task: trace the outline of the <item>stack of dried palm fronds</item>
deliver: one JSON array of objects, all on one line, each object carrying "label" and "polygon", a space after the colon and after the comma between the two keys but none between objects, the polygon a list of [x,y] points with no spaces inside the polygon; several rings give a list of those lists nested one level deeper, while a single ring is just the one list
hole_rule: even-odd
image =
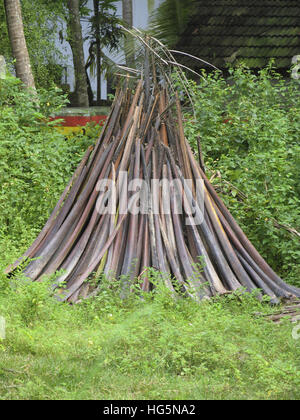
[{"label": "stack of dried palm fronds", "polygon": [[[264,317],[274,322],[275,323],[279,323],[285,319],[286,319],[293,323],[298,323],[300,320],[300,306],[299,299],[290,299],[287,304],[283,305],[284,306],[280,309],[275,311],[269,314],[268,313],[262,314],[264,313],[256,312],[254,315],[258,317]],[[300,330],[300,326],[299,328],[296,330]]]},{"label": "stack of dried palm fronds", "polygon": [[[268,265],[249,241],[223,203],[205,175],[203,165],[198,164],[185,137],[180,103],[177,93],[166,84],[157,83],[156,76],[140,78],[133,91],[128,78],[116,93],[115,100],[100,137],[94,148],[89,148],[39,236],[25,254],[6,271],[10,273],[26,259],[31,260],[24,270],[24,275],[33,281],[39,281],[59,270],[54,287],[60,290],[62,282],[65,286],[60,298],[73,302],[97,292],[97,283],[103,274],[112,281],[116,278],[121,278],[121,293],[125,296],[130,290],[130,284],[138,279],[144,292],[153,287],[149,279],[148,267],[153,267],[161,273],[161,278],[174,295],[177,290],[198,299],[202,299],[242,288],[247,291],[260,289],[258,295],[267,294],[274,303],[281,297],[300,296],[300,290],[283,282]],[[153,184],[153,180],[164,180],[161,185]],[[127,185],[135,185],[134,191],[128,191]]]}]

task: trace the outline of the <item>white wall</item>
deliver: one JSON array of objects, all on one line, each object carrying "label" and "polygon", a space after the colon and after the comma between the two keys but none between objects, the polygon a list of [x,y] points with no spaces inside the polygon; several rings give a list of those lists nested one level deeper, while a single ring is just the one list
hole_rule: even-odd
[{"label": "white wall", "polygon": [[[133,25],[139,28],[146,29],[148,24],[149,13],[148,12],[148,0],[133,0]],[[58,38],[57,44],[59,48],[63,50],[64,54],[66,57],[66,63],[63,64],[66,65],[66,71],[65,80],[70,86],[72,92],[74,89],[74,73],[72,57],[72,53],[69,45],[65,40],[62,44]],[[124,62],[124,54],[120,50],[118,53],[110,54],[106,51],[103,52],[115,61],[120,63]],[[117,13],[121,18],[122,14],[122,1],[116,1]],[[102,83],[102,99],[106,99],[106,82],[103,78]],[[83,36],[87,35],[88,29],[88,22],[82,22]],[[89,58],[88,57],[88,51],[89,43],[85,41],[84,46],[85,59]],[[96,79],[90,75],[91,82],[93,91],[96,92]],[[93,0],[89,0],[88,7],[93,11]],[[164,0],[155,0],[155,7],[157,7]]]}]

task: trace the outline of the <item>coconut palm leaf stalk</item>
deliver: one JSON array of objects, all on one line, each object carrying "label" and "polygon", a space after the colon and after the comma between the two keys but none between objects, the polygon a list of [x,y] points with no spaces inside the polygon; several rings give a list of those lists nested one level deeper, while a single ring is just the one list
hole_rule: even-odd
[{"label": "coconut palm leaf stalk", "polygon": [[281,298],[300,297],[300,290],[287,284],[279,278],[250,242],[217,194],[204,172],[203,165],[199,165],[185,137],[179,97],[171,81],[170,72],[176,70],[185,84],[185,75],[170,52],[158,40],[152,39],[150,43],[139,35],[146,48],[146,67],[130,71],[133,78],[125,76],[118,89],[109,115],[99,138],[93,147],[89,148],[45,226],[33,244],[24,255],[7,269],[7,274],[11,273],[26,260],[31,260],[22,273],[32,281],[41,281],[47,276],[59,271],[53,286],[59,298],[73,303],[98,293],[101,280],[104,274],[112,283],[117,277],[121,279],[121,294],[125,297],[130,293],[132,284],[138,282],[142,290],[149,291],[155,286],[150,282],[149,266],[159,271],[161,279],[175,296],[178,291],[191,298],[199,300],[241,289],[250,292],[257,289],[258,299],[267,294],[273,303],[278,303]]}]

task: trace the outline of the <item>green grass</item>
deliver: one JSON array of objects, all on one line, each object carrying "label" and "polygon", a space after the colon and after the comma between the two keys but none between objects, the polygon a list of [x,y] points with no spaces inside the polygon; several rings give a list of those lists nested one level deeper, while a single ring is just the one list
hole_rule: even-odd
[{"label": "green grass", "polygon": [[[260,303],[252,296],[232,296],[198,304],[185,299],[173,300],[162,285],[154,296],[134,297],[126,301],[121,301],[116,290],[105,287],[99,297],[75,306],[59,303],[49,295],[48,285],[39,283],[25,284],[21,281],[9,281],[2,275],[0,282],[0,314],[7,319],[7,335],[5,340],[0,341],[0,399],[298,399],[300,395],[300,341],[292,338],[293,325],[287,320],[278,325],[259,317],[254,317],[255,312],[268,313],[274,311],[269,305]],[[11,256],[3,259],[1,273],[7,260],[11,260]]]}]

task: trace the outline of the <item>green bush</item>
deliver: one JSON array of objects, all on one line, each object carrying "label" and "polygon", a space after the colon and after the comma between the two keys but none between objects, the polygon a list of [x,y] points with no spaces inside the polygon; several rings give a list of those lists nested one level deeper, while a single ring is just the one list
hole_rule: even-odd
[{"label": "green bush", "polygon": [[199,84],[190,82],[190,90],[195,102],[195,116],[189,110],[186,114],[186,135],[196,151],[197,136],[201,136],[202,146],[209,176],[216,175],[214,183],[231,212],[259,251],[287,282],[300,285],[299,251],[299,237],[290,233],[287,229],[278,225],[299,230],[300,220],[299,206],[300,202],[300,145],[299,141],[300,131],[300,95],[299,82],[295,80],[285,80],[273,71],[272,64],[267,68],[262,70],[256,75],[246,68],[242,67],[230,71],[230,76],[225,80],[220,73],[207,75]]},{"label": "green bush", "polygon": [[49,115],[58,110],[66,104],[66,99],[57,87],[50,90],[40,90],[37,97],[23,88],[17,78],[8,78],[0,81],[0,238],[5,238],[5,246],[2,254],[6,254],[9,239],[13,239],[13,243],[19,242],[18,247],[27,246],[43,225],[65,187],[67,182],[81,158],[84,151],[91,142],[90,138],[82,136],[72,139],[67,139],[53,127],[53,122],[49,122]]}]

